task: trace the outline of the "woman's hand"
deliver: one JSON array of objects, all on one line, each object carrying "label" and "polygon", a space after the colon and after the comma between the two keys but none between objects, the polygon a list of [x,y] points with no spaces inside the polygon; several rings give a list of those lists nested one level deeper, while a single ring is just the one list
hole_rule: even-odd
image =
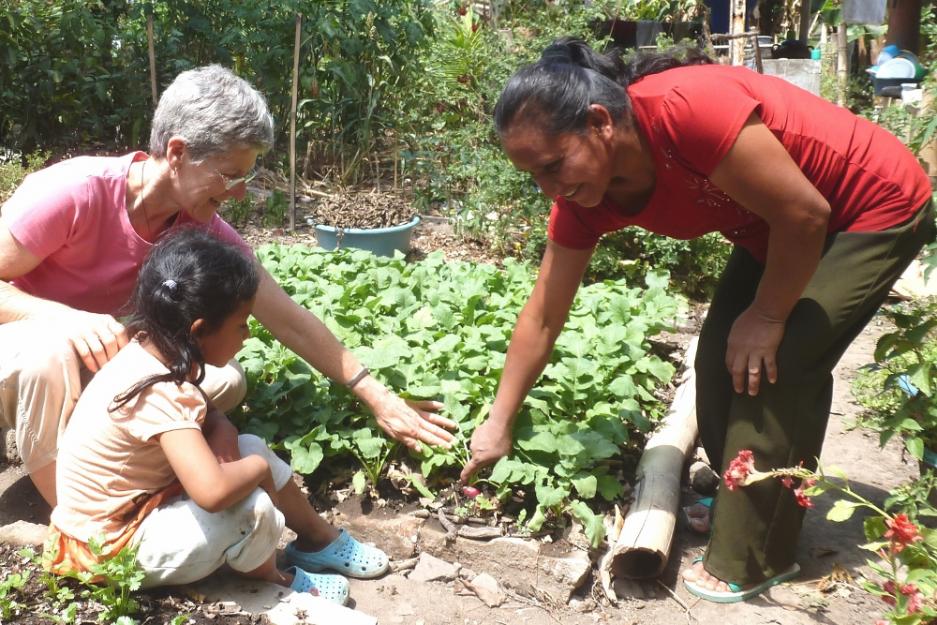
[{"label": "woman's hand", "polygon": [[746,379],[748,395],[756,396],[760,389],[761,380],[765,378],[772,384],[776,382],[778,373],[776,359],[776,353],[784,333],[785,321],[772,319],[761,313],[753,307],[748,307],[734,322],[728,337],[726,356],[726,365],[731,375],[735,392],[742,393],[746,391]]},{"label": "woman's hand", "polygon": [[115,356],[120,349],[130,341],[126,328],[111,315],[93,313],[76,310],[70,312],[64,321],[63,328],[66,337],[86,367],[92,372],[96,372]]},{"label": "woman's hand", "polygon": [[491,465],[510,453],[513,441],[512,433],[510,427],[494,421],[489,418],[475,429],[470,442],[471,458],[461,472],[460,479],[463,483],[468,483],[471,478],[478,470]]},{"label": "woman's hand", "polygon": [[421,451],[421,442],[450,449],[454,435],[449,431],[457,428],[458,424],[436,413],[444,406],[440,402],[426,401],[404,400],[388,390],[378,402],[370,405],[379,426],[392,438],[402,443],[413,451]]}]

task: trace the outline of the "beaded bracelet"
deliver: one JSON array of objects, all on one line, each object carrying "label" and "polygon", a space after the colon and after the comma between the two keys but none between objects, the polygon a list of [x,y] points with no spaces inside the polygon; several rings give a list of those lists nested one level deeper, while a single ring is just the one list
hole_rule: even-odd
[{"label": "beaded bracelet", "polygon": [[347,389],[352,389],[356,385],[363,379],[371,373],[368,368],[363,366],[346,384]]}]

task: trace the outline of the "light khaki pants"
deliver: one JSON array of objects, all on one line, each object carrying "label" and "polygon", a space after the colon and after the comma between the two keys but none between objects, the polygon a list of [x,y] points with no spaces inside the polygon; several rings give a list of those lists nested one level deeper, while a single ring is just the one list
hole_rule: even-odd
[{"label": "light khaki pants", "polygon": [[[93,376],[83,365],[68,341],[47,322],[26,320],[0,325],[0,428],[14,428],[17,448],[27,472],[32,473],[56,459],[58,441],[66,425],[81,391]],[[246,395],[246,381],[243,370],[234,360],[224,368],[207,366],[202,388],[218,409],[227,412],[236,406]]]},{"label": "light khaki pants", "polygon": [[[137,563],[145,573],[143,587],[185,584],[201,580],[225,564],[240,572],[249,572],[261,566],[274,553],[286,521],[266,492],[258,487],[244,499],[219,512],[207,512],[184,495],[157,508],[146,517],[133,537],[132,544],[138,548]],[[240,456],[259,455],[268,461],[276,491],[282,490],[292,478],[291,467],[272,452],[263,440],[254,435],[240,435],[238,439]]]}]

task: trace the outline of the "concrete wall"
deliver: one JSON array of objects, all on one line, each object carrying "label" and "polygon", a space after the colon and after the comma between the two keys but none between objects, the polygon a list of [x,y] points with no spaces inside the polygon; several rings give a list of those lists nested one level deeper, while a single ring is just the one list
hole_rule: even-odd
[{"label": "concrete wall", "polygon": [[763,59],[764,74],[778,76],[816,95],[820,96],[820,68],[821,64],[820,60],[804,59]]}]

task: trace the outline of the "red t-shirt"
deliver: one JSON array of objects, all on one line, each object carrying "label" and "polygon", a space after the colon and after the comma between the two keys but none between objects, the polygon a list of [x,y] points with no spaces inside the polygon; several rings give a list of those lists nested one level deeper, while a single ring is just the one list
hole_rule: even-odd
[{"label": "red t-shirt", "polygon": [[589,209],[558,197],[552,208],[548,231],[549,238],[562,246],[580,249],[592,248],[603,234],[633,225],[673,238],[688,239],[719,230],[732,242],[744,247],[763,263],[767,252],[768,226],[764,220],[742,207],[710,182],[708,177],[728,152],[751,113],[756,112],[831,206],[829,232],[885,230],[906,221],[932,196],[930,181],[912,153],[894,136],[873,123],[783,80],[739,67],[708,65],[678,68],[645,77],[627,88],[638,125],[654,155],[656,182],[651,198],[641,212],[629,216],[608,199]]}]

